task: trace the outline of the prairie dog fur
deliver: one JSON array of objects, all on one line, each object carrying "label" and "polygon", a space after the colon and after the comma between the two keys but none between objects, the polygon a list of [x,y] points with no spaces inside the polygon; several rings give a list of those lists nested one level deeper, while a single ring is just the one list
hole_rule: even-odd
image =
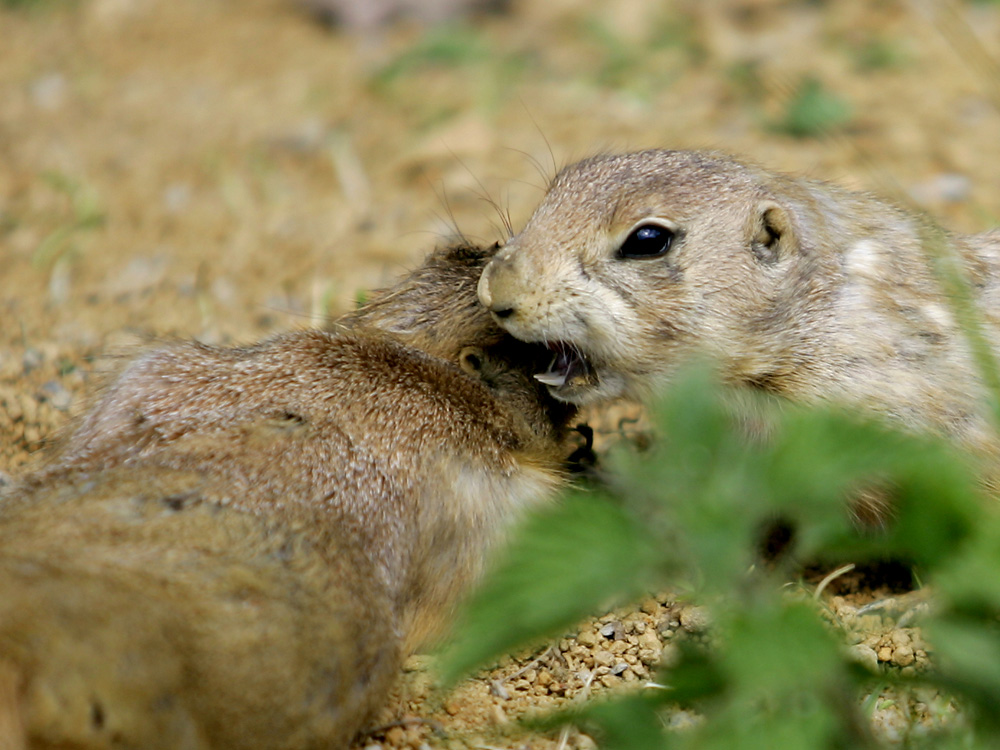
[{"label": "prairie dog fur", "polygon": [[[801,401],[835,401],[881,413],[909,427],[940,431],[975,449],[996,455],[997,445],[983,413],[984,392],[966,343],[932,268],[920,218],[874,197],[811,180],[782,175],[715,153],[655,150],[587,159],[561,170],[525,227],[490,261],[479,284],[479,297],[501,326],[520,340],[547,343],[557,356],[543,379],[556,397],[579,405],[621,396],[644,398],[664,384],[684,357],[697,350],[717,360],[724,379]],[[943,234],[944,249],[961,262],[985,321],[991,346],[1000,348],[1000,231],[974,235]]]},{"label": "prairie dog fur", "polygon": [[[0,737],[0,745],[31,748],[335,748],[345,746],[380,704],[405,655],[433,631],[477,576],[486,557],[519,513],[548,499],[561,481],[564,430],[575,409],[554,401],[531,376],[539,351],[504,334],[476,302],[476,283],[491,250],[455,248],[434,254],[422,268],[330,331],[287,333],[257,345],[230,349],[176,342],[130,361],[73,431],[49,466],[23,479],[0,499],[0,681],[0,728],[20,736]],[[411,319],[417,301],[426,317]]]}]

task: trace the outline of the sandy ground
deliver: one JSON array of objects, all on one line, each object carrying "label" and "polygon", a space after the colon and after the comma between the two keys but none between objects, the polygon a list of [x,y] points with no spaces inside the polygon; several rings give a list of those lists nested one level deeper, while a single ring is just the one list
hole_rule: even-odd
[{"label": "sandy ground", "polygon": [[[362,32],[321,26],[288,0],[92,0],[7,3],[0,6],[0,470],[15,475],[82,404],[110,357],[149,337],[184,336],[215,343],[248,342],[279,330],[313,325],[350,307],[365,290],[385,284],[454,232],[492,241],[523,222],[556,167],[595,152],[655,146],[721,148],[774,167],[910,199],[952,229],[972,232],[1000,224],[1000,7],[995,3],[738,1],[654,3],[642,0],[514,2],[510,13],[432,29],[411,23]],[[561,738],[511,737],[508,720],[525,706],[589,693],[621,662],[630,666],[611,678],[643,680],[645,632],[684,631],[677,603],[665,598],[649,610],[608,616],[629,624],[575,658],[576,638],[518,676],[524,684],[506,696],[480,679],[451,696],[399,697],[385,717],[412,715],[448,723],[446,740],[425,725],[387,730],[370,740],[390,746],[558,746]],[[813,134],[795,135],[789,119],[806,80],[839,103]],[[410,696],[426,695],[432,679],[419,659],[404,679]],[[595,652],[613,653],[610,671],[596,676]],[[891,663],[893,651],[873,641],[879,660]],[[561,746],[587,746],[588,738],[573,734]]]}]

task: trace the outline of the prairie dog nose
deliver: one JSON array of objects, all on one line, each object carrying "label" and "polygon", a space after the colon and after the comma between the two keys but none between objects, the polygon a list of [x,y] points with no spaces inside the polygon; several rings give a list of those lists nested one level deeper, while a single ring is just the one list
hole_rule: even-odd
[{"label": "prairie dog nose", "polygon": [[516,306],[513,301],[514,291],[511,284],[513,275],[510,270],[510,258],[498,255],[485,268],[480,278],[477,289],[480,302],[498,319],[510,318],[516,312]]}]

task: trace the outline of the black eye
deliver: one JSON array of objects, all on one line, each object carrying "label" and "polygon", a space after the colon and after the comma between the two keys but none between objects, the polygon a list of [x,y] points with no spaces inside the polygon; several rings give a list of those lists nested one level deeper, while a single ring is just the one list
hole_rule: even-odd
[{"label": "black eye", "polygon": [[618,257],[626,259],[641,259],[662,256],[668,252],[674,239],[674,232],[664,226],[653,224],[644,224],[632,231],[618,250]]}]

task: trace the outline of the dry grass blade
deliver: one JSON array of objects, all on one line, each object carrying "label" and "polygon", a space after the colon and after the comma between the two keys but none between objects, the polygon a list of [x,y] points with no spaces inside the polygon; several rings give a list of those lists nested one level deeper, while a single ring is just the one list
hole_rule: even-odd
[{"label": "dry grass blade", "polygon": [[925,0],[922,4],[933,25],[950,45],[955,53],[984,84],[985,92],[995,107],[1000,112],[1000,63],[991,56],[970,26],[960,6],[953,0]]}]

